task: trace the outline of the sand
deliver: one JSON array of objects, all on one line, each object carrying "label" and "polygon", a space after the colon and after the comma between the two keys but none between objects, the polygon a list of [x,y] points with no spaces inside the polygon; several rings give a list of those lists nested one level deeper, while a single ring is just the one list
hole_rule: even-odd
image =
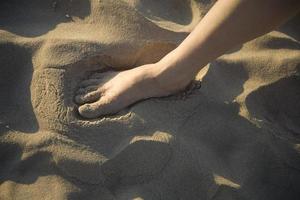
[{"label": "sand", "polygon": [[157,1],[135,0],[92,0],[88,1],[76,0],[29,0],[25,1],[5,0],[0,3],[0,200],[37,200],[45,199],[50,200],[76,199],[93,200],[131,199],[140,200],[236,200],[300,200],[300,17],[296,17],[279,29],[238,47],[206,66],[196,77],[196,81],[202,81],[201,88],[197,87],[182,94],[163,98],[155,98],[140,102],[125,109],[116,115],[87,121],[79,117],[73,100],[78,84],[92,72],[107,67],[120,70],[136,67],[142,64],[155,62],[177,46],[182,41],[209,9],[213,2],[205,0],[173,0]]}]

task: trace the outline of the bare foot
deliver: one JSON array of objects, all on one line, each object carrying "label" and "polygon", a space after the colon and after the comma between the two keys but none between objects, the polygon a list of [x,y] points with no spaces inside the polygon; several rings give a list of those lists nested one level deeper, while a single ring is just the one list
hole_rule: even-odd
[{"label": "bare foot", "polygon": [[75,101],[79,106],[78,112],[82,117],[89,118],[96,118],[104,115],[117,113],[122,109],[138,101],[152,97],[157,97],[166,96],[185,88],[189,81],[178,83],[178,78],[170,76],[170,73],[166,76],[158,70],[158,66],[154,64],[149,64],[129,70],[118,72],[114,72],[96,73],[92,75],[88,79],[81,82],[80,87],[76,92]]}]

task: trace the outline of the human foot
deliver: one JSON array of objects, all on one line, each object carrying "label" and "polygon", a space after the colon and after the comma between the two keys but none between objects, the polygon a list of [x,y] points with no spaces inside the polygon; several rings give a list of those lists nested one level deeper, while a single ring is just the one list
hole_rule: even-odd
[{"label": "human foot", "polygon": [[87,118],[94,118],[109,114],[113,114],[130,105],[138,101],[152,97],[156,97],[167,96],[184,88],[188,85],[189,81],[178,81],[179,79],[172,77],[169,72],[167,76],[164,75],[156,64],[149,64],[151,65],[146,65],[133,69],[120,72],[114,72],[96,73],[92,75],[88,79],[81,82],[80,87],[76,92],[75,101],[79,106],[78,111],[81,116]]}]

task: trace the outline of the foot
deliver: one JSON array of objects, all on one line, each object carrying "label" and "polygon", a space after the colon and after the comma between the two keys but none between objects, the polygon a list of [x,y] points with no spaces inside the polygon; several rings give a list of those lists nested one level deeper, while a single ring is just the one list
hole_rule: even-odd
[{"label": "foot", "polygon": [[189,81],[178,83],[178,79],[174,78],[174,76],[166,75],[162,73],[158,72],[158,65],[153,64],[138,67],[133,69],[120,72],[114,72],[96,73],[92,75],[88,79],[81,82],[80,87],[76,92],[75,101],[79,106],[78,110],[80,115],[85,118],[96,118],[100,116],[117,113],[124,108],[138,101],[152,97],[156,97],[167,96],[180,90],[186,87]]}]

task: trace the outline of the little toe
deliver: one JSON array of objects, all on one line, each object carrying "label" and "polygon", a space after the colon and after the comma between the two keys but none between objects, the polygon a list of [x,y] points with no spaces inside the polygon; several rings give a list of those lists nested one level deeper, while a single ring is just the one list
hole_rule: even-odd
[{"label": "little toe", "polygon": [[93,102],[98,101],[101,95],[101,92],[99,90],[95,90],[97,91],[93,91],[85,94],[80,94],[75,96],[75,101],[76,103],[81,105],[81,104]]}]

